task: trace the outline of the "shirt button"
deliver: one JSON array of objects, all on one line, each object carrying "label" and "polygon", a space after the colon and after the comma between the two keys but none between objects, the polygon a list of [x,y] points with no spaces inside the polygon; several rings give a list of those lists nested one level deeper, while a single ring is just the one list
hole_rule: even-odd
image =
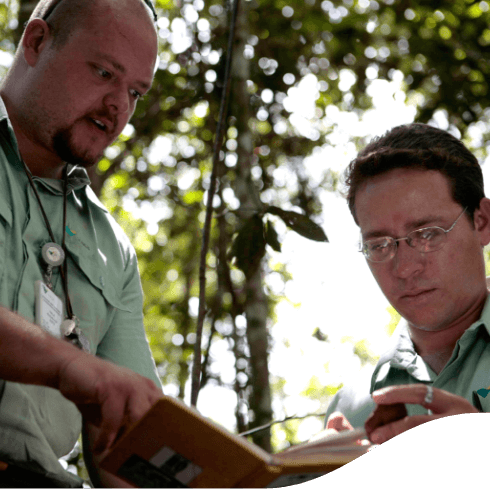
[{"label": "shirt button", "polygon": [[100,281],[101,287],[104,287],[105,283],[104,279],[101,275],[100,277]]}]

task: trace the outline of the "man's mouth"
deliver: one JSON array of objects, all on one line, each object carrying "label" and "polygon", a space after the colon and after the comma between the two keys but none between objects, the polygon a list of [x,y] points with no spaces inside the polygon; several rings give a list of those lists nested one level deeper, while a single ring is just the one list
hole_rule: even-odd
[{"label": "man's mouth", "polygon": [[99,130],[110,135],[112,134],[117,126],[117,122],[116,118],[114,118],[108,115],[102,115],[96,114],[93,116],[88,116],[88,118],[95,126]]},{"label": "man's mouth", "polygon": [[421,290],[414,290],[407,293],[401,296],[402,299],[409,300],[409,301],[421,299],[427,296],[431,293],[435,291],[437,289],[425,289]]},{"label": "man's mouth", "polygon": [[95,124],[97,128],[105,132],[107,132],[107,125],[103,123],[103,122],[98,119],[91,118],[91,121]]}]

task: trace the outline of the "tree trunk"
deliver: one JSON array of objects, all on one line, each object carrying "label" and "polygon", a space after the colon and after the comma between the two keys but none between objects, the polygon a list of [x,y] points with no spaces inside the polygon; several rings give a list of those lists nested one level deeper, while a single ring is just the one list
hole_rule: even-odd
[{"label": "tree trunk", "polygon": [[[250,78],[250,63],[244,56],[244,48],[248,38],[248,14],[249,6],[248,2],[242,2],[238,16],[234,61],[232,69],[233,77],[231,104],[231,113],[236,119],[236,126],[238,133],[238,138],[236,178],[234,191],[241,204],[241,208],[251,212],[240,213],[240,218],[245,219],[253,213],[259,211],[261,205],[257,189],[252,180],[251,173],[254,156],[254,144],[253,135],[248,125],[252,115],[250,108],[250,96],[247,89],[247,82]],[[268,349],[269,339],[267,329],[267,322],[268,310],[267,298],[262,285],[263,279],[263,271],[260,266],[256,273],[246,281],[245,289],[246,295],[245,314],[247,321],[247,339],[249,344],[252,393],[249,400],[249,407],[253,414],[253,420],[250,424],[251,428],[265,424],[272,420],[272,412],[268,365]],[[253,435],[254,443],[271,452],[270,430],[265,430]]]}]

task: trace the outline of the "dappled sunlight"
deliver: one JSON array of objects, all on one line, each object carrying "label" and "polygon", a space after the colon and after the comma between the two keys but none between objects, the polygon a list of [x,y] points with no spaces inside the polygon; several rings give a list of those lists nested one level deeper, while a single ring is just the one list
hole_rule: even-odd
[{"label": "dappled sunlight", "polygon": [[[394,0],[369,1],[291,0],[287,2],[242,1],[233,54],[231,97],[226,115],[223,143],[216,159],[219,163],[217,191],[212,200],[211,245],[203,270],[206,280],[202,359],[207,362],[198,407],[203,413],[231,430],[237,429],[236,405],[245,425],[254,419],[252,362],[259,355],[263,367],[269,365],[273,418],[323,412],[340,386],[368,375],[388,342],[387,326],[393,323],[387,303],[358,248],[359,233],[343,197],[345,168],[367,141],[397,125],[420,119],[462,137],[482,163],[486,182],[490,179],[489,151],[490,120],[488,74],[484,55],[490,44],[489,3],[457,0],[435,10],[417,1],[407,8]],[[137,252],[145,299],[144,305],[145,327],[167,394],[190,400],[190,376],[199,304],[199,263],[206,203],[209,195],[229,29],[228,10],[223,2],[156,0],[159,51],[152,89],[137,105],[133,118],[113,145],[107,149],[91,175],[95,191],[129,237]],[[0,0],[0,22],[6,33],[0,44],[0,77],[11,63],[19,2]],[[307,439],[323,426],[320,416],[272,428],[275,447]],[[255,320],[253,333],[247,337],[247,315]],[[261,334],[253,352],[250,346],[258,330]]]}]

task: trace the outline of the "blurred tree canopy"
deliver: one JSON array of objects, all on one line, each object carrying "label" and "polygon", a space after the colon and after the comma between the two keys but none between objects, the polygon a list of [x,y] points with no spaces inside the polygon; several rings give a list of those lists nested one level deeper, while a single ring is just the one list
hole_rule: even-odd
[{"label": "blurred tree canopy", "polygon": [[[285,283],[292,278],[281,261],[280,244],[285,231],[283,211],[294,211],[320,223],[320,192],[337,190],[340,176],[323,160],[313,178],[303,163],[305,158],[332,144],[363,145],[364,135],[353,133],[347,142],[334,138],[343,113],[355,122],[373,107],[372,84],[380,81],[401,83],[400,96],[415,109],[417,122],[439,121],[460,134],[481,159],[486,158],[489,138],[490,5],[488,1],[451,0],[240,0],[226,135],[222,153],[207,269],[207,312],[202,350],[204,366],[202,385],[209,383],[227,386],[237,394],[237,431],[242,431],[272,420],[272,398],[281,399],[285,379],[271,378],[268,371],[269,337],[274,321],[274,306],[281,298],[263,279],[274,272]],[[133,119],[91,174],[94,189],[127,232],[137,251],[145,297],[144,314],[150,344],[166,391],[183,398],[189,376],[197,313],[199,254],[206,192],[209,185],[213,142],[222,87],[230,5],[226,0],[156,0],[160,46],[159,62],[152,90],[140,101]],[[0,63],[3,71],[34,5],[29,0],[0,0]],[[247,226],[254,229],[245,254],[231,250],[238,232]],[[324,403],[339,386],[321,386],[314,377],[304,396],[322,393]],[[375,361],[365,343],[352,346],[363,362]],[[269,431],[254,435],[254,442],[272,450]],[[289,442],[295,442],[294,429],[289,429]],[[324,341],[326,336],[317,330],[317,341]],[[247,263],[257,265],[244,274]],[[280,211],[265,214],[272,207]]]}]

